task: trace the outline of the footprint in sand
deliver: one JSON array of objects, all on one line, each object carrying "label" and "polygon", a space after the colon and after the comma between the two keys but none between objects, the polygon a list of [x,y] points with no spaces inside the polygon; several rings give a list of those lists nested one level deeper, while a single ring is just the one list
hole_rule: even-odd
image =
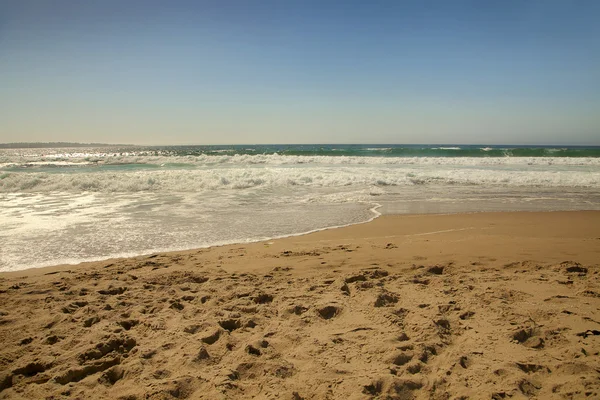
[{"label": "footprint in sand", "polygon": [[96,316],[95,316],[85,320],[83,326],[88,328],[94,325],[99,322],[100,322],[100,318]]},{"label": "footprint in sand", "polygon": [[539,334],[538,329],[528,328],[526,329],[521,329],[516,332],[512,335],[512,339],[517,342],[527,347],[536,349],[540,349],[544,347],[545,341]]},{"label": "footprint in sand", "polygon": [[210,331],[201,337],[201,341],[209,345],[216,343],[219,339],[221,337],[222,331],[221,329],[215,329],[212,331]]},{"label": "footprint in sand", "polygon": [[375,397],[373,398],[405,399],[403,398],[410,399],[416,395],[413,392],[422,388],[423,386],[421,382],[407,379],[401,379],[393,377],[385,377],[374,381],[370,384],[363,387],[363,393]]},{"label": "footprint in sand", "polygon": [[127,331],[131,329],[139,324],[139,321],[137,320],[132,319],[128,320],[123,320],[118,322],[118,323],[121,327]]},{"label": "footprint in sand", "polygon": [[267,304],[273,302],[274,298],[274,296],[267,294],[262,293],[254,297],[253,301],[257,304]]},{"label": "footprint in sand", "polygon": [[389,307],[395,305],[399,300],[398,296],[396,294],[389,292],[384,292],[379,294],[374,304],[375,307]]},{"label": "footprint in sand", "polygon": [[333,305],[328,305],[317,310],[318,315],[322,318],[326,320],[332,319],[340,314],[342,310],[340,307]]},{"label": "footprint in sand", "polygon": [[106,386],[111,386],[123,378],[125,374],[125,370],[121,366],[117,365],[110,368],[104,372],[98,380],[98,382]]},{"label": "footprint in sand", "polygon": [[231,332],[240,328],[241,328],[242,325],[239,319],[226,319],[228,320],[223,320],[218,322],[218,323],[221,327],[229,332]]},{"label": "footprint in sand", "polygon": [[107,289],[99,290],[98,293],[102,295],[119,295],[124,293],[124,292],[128,289],[124,287],[110,288],[110,287]]},{"label": "footprint in sand", "polygon": [[515,365],[522,371],[529,374],[529,373],[546,372],[551,372],[549,368],[545,366],[537,364],[529,363],[518,363],[518,361]]}]

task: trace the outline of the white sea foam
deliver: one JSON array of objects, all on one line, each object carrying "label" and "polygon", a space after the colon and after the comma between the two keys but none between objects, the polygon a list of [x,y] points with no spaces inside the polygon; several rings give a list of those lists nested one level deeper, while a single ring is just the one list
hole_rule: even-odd
[{"label": "white sea foam", "polygon": [[[227,149],[215,149],[210,152],[222,154],[178,155],[162,151],[133,151],[117,152],[99,151],[94,149],[71,151],[63,149],[49,149],[45,152],[34,150],[0,150],[0,169],[9,166],[18,167],[101,165],[142,164],[154,165],[185,164],[198,167],[221,165],[296,165],[300,164],[355,165],[442,165],[471,166],[508,165],[524,166],[529,165],[573,165],[600,166],[600,157],[509,157],[510,149],[502,149],[506,155],[501,157],[382,157],[306,155],[252,154],[229,154],[235,150]],[[387,151],[392,148],[364,148],[368,151]],[[550,155],[563,149],[557,148],[544,150]],[[460,150],[460,147],[441,147],[436,149]],[[485,147],[480,150],[491,151],[491,147]],[[334,151],[344,151],[347,149],[341,148]]]},{"label": "white sea foam", "polygon": [[487,166],[472,167],[447,165],[443,166],[411,165],[360,165],[342,164],[338,165],[316,165],[297,167],[267,165],[263,166],[223,166],[212,168],[139,169],[135,170],[101,170],[72,173],[68,172],[5,172],[0,180],[0,193],[22,192],[33,193],[92,191],[104,193],[125,192],[193,192],[211,190],[232,190],[259,187],[291,187],[295,186],[334,187],[355,186],[359,187],[380,186],[443,185],[453,184],[472,185],[568,187],[600,188],[600,168],[591,169],[573,166],[553,165],[542,168],[535,166],[521,169],[502,166],[491,168]]}]

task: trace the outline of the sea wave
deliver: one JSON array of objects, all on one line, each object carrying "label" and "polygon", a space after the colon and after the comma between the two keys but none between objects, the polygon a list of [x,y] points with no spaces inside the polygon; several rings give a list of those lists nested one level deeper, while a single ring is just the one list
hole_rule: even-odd
[{"label": "sea wave", "polygon": [[152,156],[175,157],[190,156],[194,157],[207,156],[289,156],[312,157],[317,156],[373,158],[381,157],[390,158],[541,158],[549,157],[564,158],[600,158],[600,146],[520,146],[464,145],[449,144],[429,146],[425,145],[343,145],[250,145],[228,146],[195,146],[129,147],[79,148],[10,149],[0,149],[0,163],[7,162],[6,159],[18,159],[22,162],[38,159],[80,159],[101,160],[116,157],[147,157]]},{"label": "sea wave", "polygon": [[152,155],[140,153],[125,154],[117,153],[102,154],[66,155],[60,154],[49,156],[45,155],[27,156],[14,155],[9,157],[0,157],[0,169],[21,169],[41,167],[95,166],[112,165],[143,164],[160,166],[177,165],[187,165],[191,167],[197,167],[221,165],[287,165],[310,164],[350,165],[415,165],[464,166],[489,166],[512,165],[518,166],[537,165],[563,165],[600,166],[600,158],[591,157],[499,157],[388,157],[336,156],[321,156],[317,155],[309,156],[270,154],[253,155],[247,154],[195,155]]},{"label": "sea wave", "polygon": [[206,190],[234,190],[254,188],[267,188],[303,186],[314,187],[343,187],[347,186],[368,187],[427,185],[466,185],[568,187],[600,188],[600,171],[592,172],[586,170],[557,168],[548,170],[540,169],[535,170],[505,169],[459,168],[450,167],[442,168],[372,166],[314,166],[302,168],[276,167],[189,169],[148,169],[67,173],[45,172],[8,172],[0,173],[0,193],[29,192],[79,192],[83,191],[102,192],[196,192]]}]

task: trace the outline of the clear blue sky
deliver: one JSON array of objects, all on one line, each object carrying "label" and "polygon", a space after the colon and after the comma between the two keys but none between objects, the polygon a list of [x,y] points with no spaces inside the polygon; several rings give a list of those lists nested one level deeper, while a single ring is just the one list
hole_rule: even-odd
[{"label": "clear blue sky", "polygon": [[441,143],[600,144],[600,1],[539,0],[505,1],[298,1],[290,0],[240,1],[33,0],[4,0],[0,2],[0,142],[25,141],[64,141],[153,144],[305,143]]}]

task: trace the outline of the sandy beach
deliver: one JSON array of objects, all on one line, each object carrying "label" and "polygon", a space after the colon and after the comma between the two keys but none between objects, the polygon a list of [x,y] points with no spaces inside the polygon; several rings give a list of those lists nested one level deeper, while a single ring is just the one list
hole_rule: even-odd
[{"label": "sandy beach", "polygon": [[6,273],[0,275],[0,399],[227,399],[232,398],[307,399],[521,399],[600,398],[600,211],[384,216],[371,222],[284,239]]}]

